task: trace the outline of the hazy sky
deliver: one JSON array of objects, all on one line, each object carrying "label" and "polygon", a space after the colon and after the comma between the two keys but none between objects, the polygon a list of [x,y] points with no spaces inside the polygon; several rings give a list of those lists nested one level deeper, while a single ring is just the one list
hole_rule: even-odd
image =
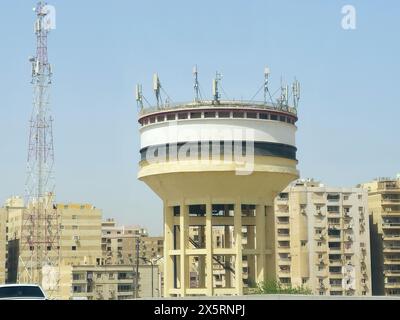
[{"label": "hazy sky", "polygon": [[[223,86],[229,98],[250,99],[262,83],[264,66],[268,63],[272,72],[272,89],[277,88],[281,75],[290,82],[295,76],[303,83],[297,135],[299,167],[302,177],[313,177],[333,186],[351,186],[378,176],[393,176],[400,171],[400,150],[399,146],[400,108],[399,100],[400,46],[398,35],[400,28],[400,4],[398,0],[374,1],[278,0],[160,1],[144,1],[124,0],[104,1],[52,0],[57,10],[57,29],[50,34],[49,53],[55,72],[52,98],[56,160],[56,188],[58,202],[90,202],[103,210],[105,217],[115,217],[122,224],[143,224],[154,234],[161,234],[162,226],[161,201],[137,177],[139,142],[134,86],[138,82],[143,83],[144,94],[152,102],[151,79],[153,72],[159,72],[164,88],[174,101],[192,100],[192,65],[198,64],[203,95],[211,95],[211,80],[217,69],[223,74]],[[2,1],[0,15],[1,48],[0,53],[0,157],[0,200],[24,192],[29,121],[32,95],[28,57],[34,54],[35,44],[33,29],[35,2],[26,0]],[[348,31],[341,29],[341,9],[344,4],[354,5],[357,11],[357,30]]]}]

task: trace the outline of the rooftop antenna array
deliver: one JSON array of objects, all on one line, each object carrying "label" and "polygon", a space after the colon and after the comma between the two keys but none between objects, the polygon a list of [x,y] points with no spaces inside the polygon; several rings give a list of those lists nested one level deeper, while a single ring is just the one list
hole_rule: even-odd
[{"label": "rooftop antenna array", "polygon": [[[251,99],[250,101],[256,101],[255,99],[263,90],[263,102],[265,105],[276,109],[288,111],[292,106],[295,110],[299,107],[300,94],[300,83],[296,78],[291,86],[284,83],[283,79],[281,78],[280,88],[271,95],[270,86],[270,77],[271,73],[270,69],[267,65],[264,69],[264,79],[262,85]],[[158,110],[167,108],[172,101],[161,84],[160,79],[156,72],[153,76],[153,89],[156,100],[156,106]],[[221,100],[221,91],[229,101],[229,99],[221,84],[222,74],[217,71],[215,77],[212,81],[212,104],[220,104]],[[192,70],[194,81],[193,85],[194,91],[194,102],[199,103],[203,100],[198,75],[198,68],[196,64]],[[142,89],[142,85],[138,84],[136,87],[136,100],[139,110],[143,112],[144,106],[144,100],[150,107],[150,104],[143,95]],[[166,96],[165,101],[163,101],[162,93]],[[276,97],[280,90],[280,95],[277,99]],[[294,103],[291,105],[291,101]]]},{"label": "rooftop antenna array", "polygon": [[222,79],[222,76],[217,70],[215,78],[213,80],[212,87],[212,91],[213,99],[214,103],[218,103],[220,102],[220,98],[221,96],[219,90],[219,84]]}]

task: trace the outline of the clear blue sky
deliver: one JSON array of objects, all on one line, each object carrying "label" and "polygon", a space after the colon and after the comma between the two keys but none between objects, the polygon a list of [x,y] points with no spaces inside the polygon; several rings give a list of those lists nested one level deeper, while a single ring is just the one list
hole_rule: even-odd
[{"label": "clear blue sky", "polygon": [[[314,177],[329,185],[351,186],[378,176],[393,176],[400,171],[400,150],[399,146],[400,108],[399,100],[400,46],[398,35],[400,28],[400,4],[398,0],[374,1],[279,0],[159,1],[150,0],[142,1],[122,0],[104,1],[52,0],[57,9],[57,28],[49,38],[50,57],[55,73],[52,97],[56,159],[57,200],[61,202],[90,202],[103,209],[105,217],[114,217],[124,224],[138,223],[147,226],[153,234],[160,234],[162,229],[161,201],[142,183],[136,180],[139,143],[134,85],[142,81],[146,97],[151,97],[151,77],[153,72],[158,71],[165,88],[174,101],[192,100],[192,65],[198,63],[203,91],[209,93],[214,72],[218,70],[224,74],[223,87],[230,97],[249,99],[261,85],[263,68],[267,63],[272,71],[272,87],[277,87],[281,75],[288,80],[299,78],[303,88],[297,137],[299,166],[302,177]],[[2,43],[0,53],[0,153],[0,201],[14,194],[23,194],[24,189],[29,117],[31,110],[30,66],[27,59],[34,53],[33,14],[34,0],[2,1],[0,16],[0,35]],[[351,3],[357,10],[357,30],[347,32],[341,28],[341,7]]]}]

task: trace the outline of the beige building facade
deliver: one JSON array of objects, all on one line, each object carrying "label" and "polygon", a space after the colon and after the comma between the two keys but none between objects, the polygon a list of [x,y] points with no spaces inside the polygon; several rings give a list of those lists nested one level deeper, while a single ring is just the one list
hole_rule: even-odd
[{"label": "beige building facade", "polygon": [[371,264],[369,238],[369,223],[367,214],[367,194],[362,188],[331,188],[310,180],[300,180],[287,187],[275,200],[275,216],[276,260],[277,280],[283,284],[308,288],[316,295],[329,295],[368,296],[372,294],[371,281]]},{"label": "beige building facade", "polygon": [[[59,224],[58,228],[59,236],[59,255],[59,263],[69,264],[70,265],[77,264],[82,262],[95,264],[100,263],[101,257],[101,218],[102,214],[100,210],[88,204],[58,204],[54,207],[57,211]],[[14,283],[18,281],[18,275],[27,274],[23,261],[28,261],[31,254],[29,247],[21,246],[21,237],[24,223],[23,216],[27,209],[23,200],[19,197],[14,197],[7,200],[4,210],[7,212],[7,230],[8,248],[7,263],[8,269],[7,282]],[[21,281],[29,282],[29,279],[21,278]],[[54,233],[58,232],[53,230]]]},{"label": "beige building facade", "polygon": [[368,192],[369,218],[370,216],[371,232],[372,267],[373,271],[372,276],[373,294],[376,295],[400,296],[400,176],[396,178],[381,178],[371,182],[362,185]]},{"label": "beige building facade", "polygon": [[7,236],[6,232],[7,228],[6,224],[7,218],[7,212],[4,208],[0,208],[0,285],[5,283],[6,279],[6,267],[7,247],[7,243],[6,238]]},{"label": "beige building facade", "polygon": [[[159,294],[159,276],[157,270],[148,265],[139,265],[139,277],[136,279],[136,269],[131,265],[85,265],[61,266],[61,282],[59,298],[63,300],[75,300],[79,299],[96,300],[127,300],[136,298],[157,297]],[[138,288],[137,294],[135,294],[136,285]]]}]

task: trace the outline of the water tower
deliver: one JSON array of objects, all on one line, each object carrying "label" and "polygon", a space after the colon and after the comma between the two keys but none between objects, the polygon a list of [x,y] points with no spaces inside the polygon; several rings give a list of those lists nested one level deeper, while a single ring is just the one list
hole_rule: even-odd
[{"label": "water tower", "polygon": [[221,77],[218,72],[212,84],[213,99],[202,100],[196,67],[194,73],[195,100],[187,103],[172,103],[169,98],[163,99],[164,91],[158,76],[154,76],[153,88],[157,101],[156,107],[145,107],[141,85],[137,86],[136,98],[140,109],[139,119],[141,144],[141,156],[138,178],[145,183],[162,199],[164,207],[164,296],[223,295],[243,295],[248,287],[268,279],[276,279],[275,260],[274,256],[275,236],[274,197],[292,181],[298,178],[295,137],[300,86],[296,80],[292,86],[281,86],[280,97],[274,100],[268,89],[269,70],[266,69],[264,82],[259,92],[264,91],[264,102],[221,100]]}]

